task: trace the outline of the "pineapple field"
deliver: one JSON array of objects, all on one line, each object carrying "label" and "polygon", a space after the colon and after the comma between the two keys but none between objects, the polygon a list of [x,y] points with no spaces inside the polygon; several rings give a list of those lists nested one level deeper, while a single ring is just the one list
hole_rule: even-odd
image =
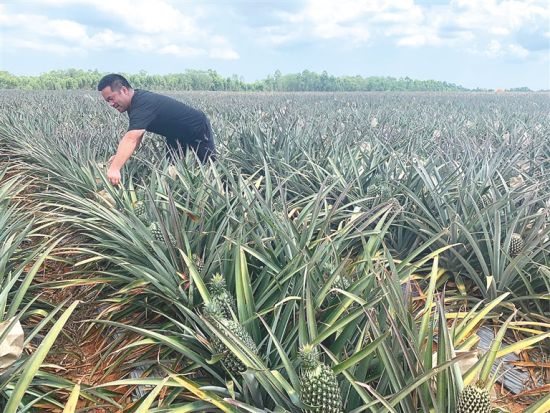
[{"label": "pineapple field", "polygon": [[201,166],[191,153],[177,162],[167,156],[163,138],[150,134],[124,168],[121,186],[112,186],[106,178],[106,163],[126,130],[128,119],[107,106],[96,91],[0,91],[0,410],[5,413],[28,412],[265,412],[282,413],[441,412],[480,413],[516,411],[550,412],[550,99],[546,93],[234,93],[192,92],[169,94],[204,111],[211,120],[219,153],[217,162]]}]

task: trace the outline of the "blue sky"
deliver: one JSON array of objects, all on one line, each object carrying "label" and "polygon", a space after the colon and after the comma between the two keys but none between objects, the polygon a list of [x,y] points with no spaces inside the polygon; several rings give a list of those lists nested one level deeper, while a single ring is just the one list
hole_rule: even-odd
[{"label": "blue sky", "polygon": [[141,70],[161,74],[183,71],[187,69],[213,69],[225,76],[237,74],[250,81],[264,78],[278,69],[283,73],[296,73],[305,69],[337,75],[387,76],[442,80],[468,87],[503,88],[526,86],[532,89],[550,89],[550,8],[547,0],[457,0],[445,1],[403,0],[302,0],[298,1],[204,0],[0,0],[0,69],[16,74],[35,75],[54,69],[78,68],[114,72],[136,73]]}]

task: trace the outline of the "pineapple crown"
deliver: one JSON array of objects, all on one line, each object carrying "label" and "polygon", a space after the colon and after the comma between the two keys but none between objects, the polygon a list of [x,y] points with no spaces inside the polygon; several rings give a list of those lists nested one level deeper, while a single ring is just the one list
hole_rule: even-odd
[{"label": "pineapple crown", "polygon": [[211,279],[210,284],[210,289],[212,294],[215,295],[222,295],[223,293],[227,293],[226,282],[224,277],[220,273],[216,273]]},{"label": "pineapple crown", "polygon": [[318,351],[316,347],[310,344],[305,344],[299,351],[299,358],[303,368],[307,370],[314,369],[320,364]]},{"label": "pineapple crown", "polygon": [[223,312],[223,311],[220,305],[217,301],[213,300],[212,300],[205,304],[203,310],[205,317],[212,320],[217,320],[215,321],[221,320],[225,318]]}]

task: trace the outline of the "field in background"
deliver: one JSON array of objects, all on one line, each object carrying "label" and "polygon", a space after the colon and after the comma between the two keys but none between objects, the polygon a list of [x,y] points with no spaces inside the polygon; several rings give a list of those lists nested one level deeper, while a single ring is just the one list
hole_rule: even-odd
[{"label": "field in background", "polygon": [[[127,118],[108,107],[96,92],[39,92],[1,91],[0,96],[0,332],[0,344],[12,337],[9,351],[0,354],[0,406],[5,411],[125,411],[302,411],[307,370],[300,361],[299,349],[312,343],[338,380],[343,411],[454,412],[464,386],[488,389],[493,407],[501,411],[513,401],[520,410],[540,413],[550,404],[548,357],[550,317],[550,100],[548,94],[384,93],[179,93],[171,95],[203,110],[211,119],[220,153],[217,164],[199,167],[191,155],[171,165],[161,138],[148,134],[142,147],[124,168],[122,187],[113,187],[105,180],[105,167],[127,125]],[[216,301],[227,312],[211,316],[203,304]]]}]

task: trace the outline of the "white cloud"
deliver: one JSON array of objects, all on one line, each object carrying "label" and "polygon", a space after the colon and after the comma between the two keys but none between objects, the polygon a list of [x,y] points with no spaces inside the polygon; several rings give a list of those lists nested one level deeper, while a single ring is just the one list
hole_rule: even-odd
[{"label": "white cloud", "polygon": [[[48,16],[44,15],[17,13],[9,13],[5,7],[0,17],[0,29],[9,28],[11,34],[4,37],[24,40],[16,43],[17,47],[30,48],[33,43],[44,42],[42,38],[47,37],[51,52],[64,51],[68,47],[83,51],[101,51],[119,49],[165,54],[184,57],[195,57],[203,54],[218,59],[237,59],[239,56],[228,40],[199,27],[191,7],[186,7],[185,14],[165,0],[150,1],[146,0],[119,0],[115,2],[99,0],[41,0],[38,4],[49,7]],[[100,14],[120,22],[120,26],[108,28],[99,28],[83,24],[78,21],[48,17],[55,15],[56,11],[67,5],[92,7]],[[6,42],[11,48],[16,47],[14,42]]]},{"label": "white cloud", "polygon": [[164,46],[160,49],[159,48],[159,53],[172,55],[180,57],[196,57],[205,53],[202,50],[190,47],[184,47],[172,44]]},{"label": "white cloud", "polygon": [[470,47],[474,50],[478,50],[480,44],[486,41],[487,45],[481,52],[489,57],[494,58],[509,56],[517,58],[525,58],[529,56],[529,51],[515,42],[515,37],[521,29],[533,30],[538,27],[542,28],[547,27],[550,16],[550,11],[545,0],[529,0],[525,1],[509,0],[500,1],[494,0],[453,0],[450,4],[448,13],[446,15],[447,21],[451,22],[464,32],[470,34]]},{"label": "white cloud", "polygon": [[297,13],[281,12],[277,14],[282,23],[280,27],[272,27],[268,30],[260,30],[264,40],[276,44],[302,39],[306,37],[329,40],[340,40],[357,45],[368,43],[382,24],[393,25],[397,28],[422,18],[422,9],[411,0],[341,0],[337,2],[330,0],[309,0],[304,8]]},{"label": "white cloud", "polygon": [[233,50],[229,43],[224,37],[220,36],[212,36],[210,40],[211,42],[211,46],[209,52],[209,57],[218,59],[231,60],[235,60],[239,58],[239,54]]},{"label": "white cloud", "polygon": [[521,46],[516,44],[509,44],[508,47],[510,54],[519,58],[525,58],[529,55],[529,51]]},{"label": "white cloud", "polygon": [[[289,44],[330,42],[344,48],[371,46],[382,40],[389,41],[400,47],[451,47],[458,52],[466,51],[492,58],[506,58],[524,59],[544,48],[544,39],[548,39],[548,24],[550,12],[545,0],[452,0],[446,5],[418,4],[413,0],[304,0],[301,6],[284,2],[274,3],[274,8],[254,14],[253,24],[246,29],[252,39],[273,48],[281,47]],[[47,45],[52,53],[83,52],[117,50],[127,50],[152,54],[165,54],[181,57],[199,57],[228,60],[240,58],[232,42],[208,27],[216,27],[218,22],[208,19],[215,15],[237,16],[237,12],[246,13],[246,7],[236,7],[229,1],[206,7],[199,1],[150,0],[27,0],[21,4],[28,6],[35,4],[42,14],[15,12],[21,9],[16,2],[0,6],[0,27],[6,47],[35,48],[35,44]],[[66,13],[61,18],[63,10],[81,10],[92,13],[92,23]],[[243,29],[236,24],[234,34]]]},{"label": "white cloud", "polygon": [[495,40],[491,40],[488,45],[486,49],[486,52],[487,56],[492,57],[499,57],[502,53],[502,47],[499,41]]},{"label": "white cloud", "polygon": [[254,32],[259,40],[273,46],[280,46],[288,43],[304,41],[337,40],[342,42],[342,47],[351,46],[371,45],[384,38],[394,41],[396,45],[406,47],[432,46],[445,47],[453,47],[459,50],[480,50],[487,57],[507,57],[524,58],[529,56],[529,51],[517,43],[515,37],[520,30],[527,28],[540,27],[539,34],[543,36],[550,20],[550,11],[545,0],[502,0],[453,0],[447,5],[420,5],[411,0],[341,0],[337,2],[332,0],[310,0],[297,12],[274,12],[273,16],[279,20],[279,24],[273,24],[258,29]]},{"label": "white cloud", "polygon": [[60,44],[54,44],[47,42],[36,40],[31,41],[22,39],[12,38],[3,39],[8,43],[9,42],[10,46],[17,47],[22,49],[33,50],[43,52],[47,52],[62,56],[75,55],[80,54],[84,51],[81,48],[62,45]]},{"label": "white cloud", "polygon": [[513,43],[504,43],[495,39],[492,39],[484,46],[480,48],[473,48],[469,50],[472,54],[482,55],[493,59],[507,56],[519,59],[523,59],[529,56],[529,51],[521,46],[517,44]]}]

